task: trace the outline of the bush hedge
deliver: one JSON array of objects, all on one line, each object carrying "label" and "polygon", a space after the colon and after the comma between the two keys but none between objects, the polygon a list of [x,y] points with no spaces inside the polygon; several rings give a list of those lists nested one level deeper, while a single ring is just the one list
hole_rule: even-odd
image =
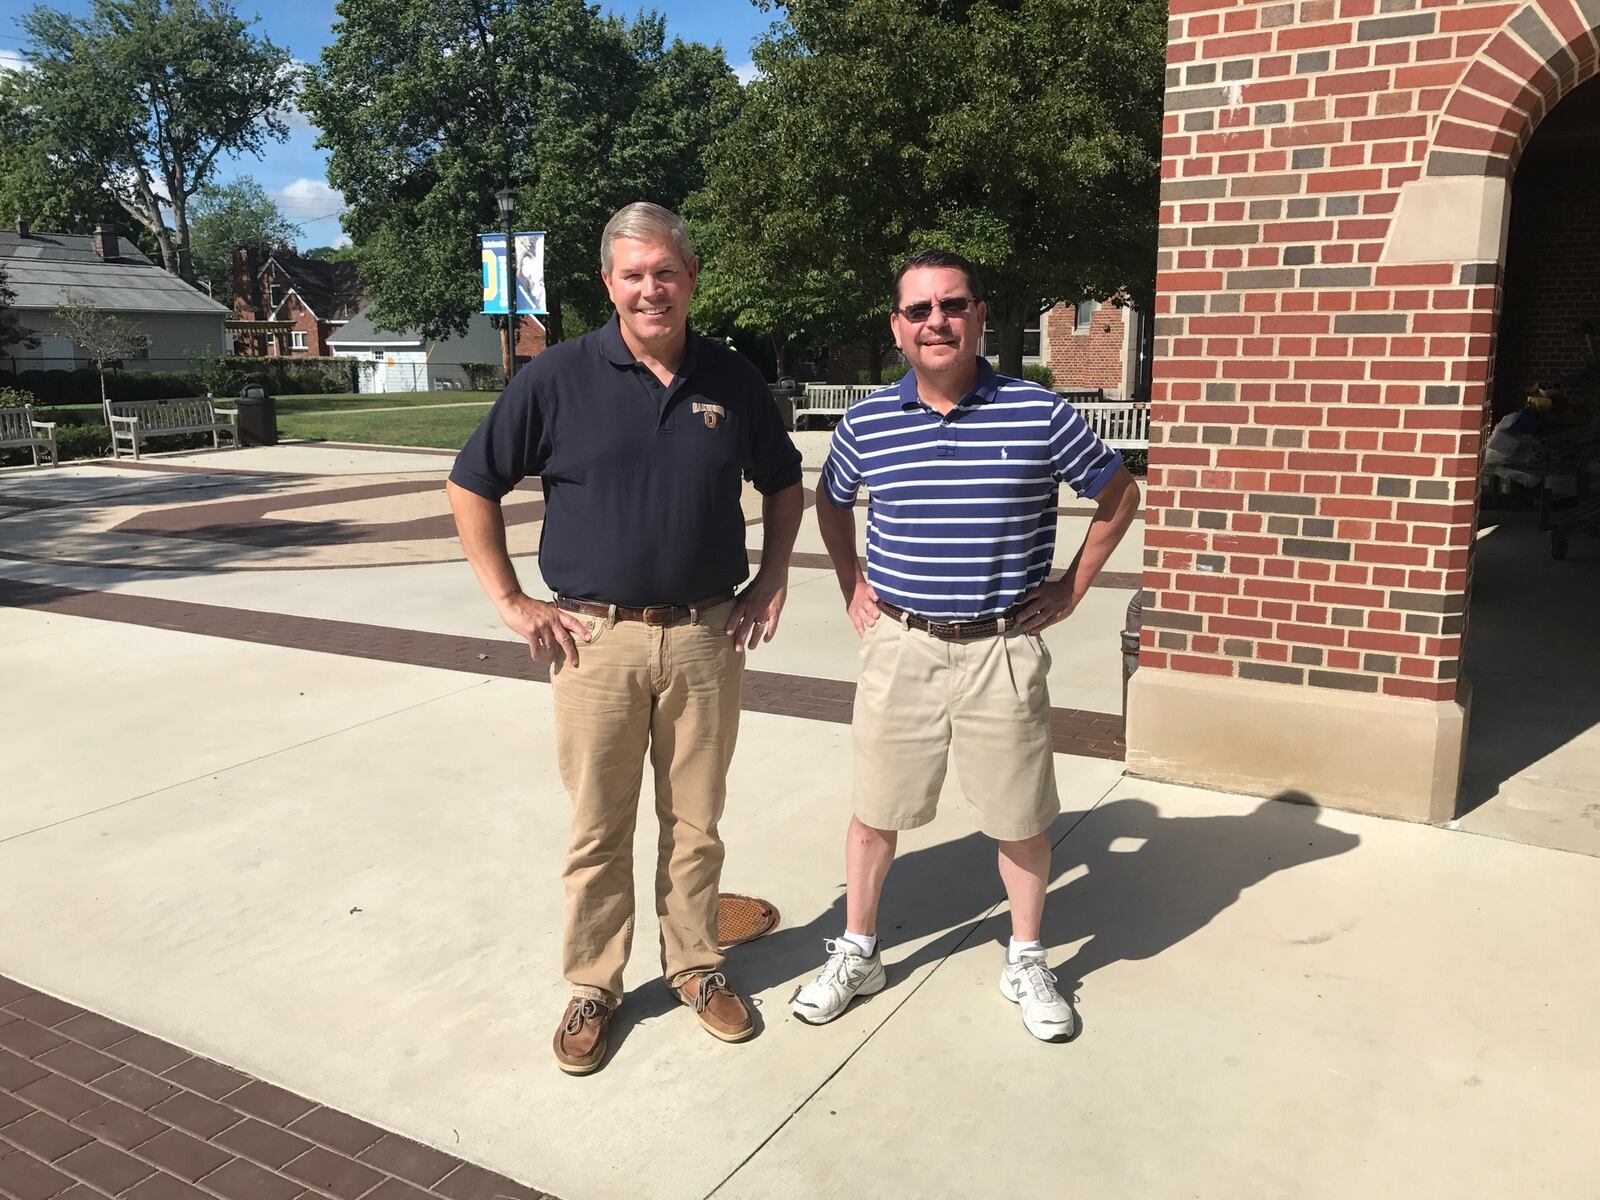
[{"label": "bush hedge", "polygon": [[[329,358],[259,358],[215,355],[194,357],[195,370],[181,372],[112,370],[106,373],[106,391],[112,402],[182,398],[209,393],[219,397],[234,397],[245,383],[259,383],[271,394],[351,393],[357,391],[356,360]],[[18,388],[31,393],[39,404],[97,403],[100,399],[100,379],[94,367],[71,370],[23,370],[14,373],[0,369],[0,388]]]}]

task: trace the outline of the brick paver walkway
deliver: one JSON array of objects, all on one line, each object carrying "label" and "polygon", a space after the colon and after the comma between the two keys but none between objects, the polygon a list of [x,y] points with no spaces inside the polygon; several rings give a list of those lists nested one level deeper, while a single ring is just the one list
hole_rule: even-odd
[{"label": "brick paver walkway", "polygon": [[317,1103],[0,976],[0,1195],[10,1200],[443,1200],[542,1200],[545,1194]]}]

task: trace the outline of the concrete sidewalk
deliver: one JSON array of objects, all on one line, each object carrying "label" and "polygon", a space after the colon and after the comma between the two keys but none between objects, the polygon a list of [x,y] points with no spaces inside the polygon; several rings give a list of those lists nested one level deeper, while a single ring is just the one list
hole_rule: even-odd
[{"label": "concrete sidewalk", "polygon": [[[1116,1196],[1592,1196],[1600,1158],[1584,1127],[1600,1076],[1587,1002],[1600,980],[1590,947],[1600,914],[1600,860],[1559,850],[1122,778],[1120,761],[1100,754],[1056,756],[1063,798],[1046,932],[1063,983],[1075,983],[1084,1033],[1068,1046],[1035,1043],[995,987],[1006,920],[992,852],[950,786],[939,822],[905,836],[882,917],[891,987],[823,1029],[790,1020],[786,1001],[842,925],[842,837],[850,790],[848,725],[803,711],[746,711],[730,786],[724,888],[768,897],[784,914],[778,931],[731,953],[729,977],[757,998],[765,1027],[744,1047],[715,1043],[670,998],[656,976],[652,904],[643,899],[617,1048],[599,1075],[572,1080],[553,1069],[548,1043],[563,1002],[558,935],[566,804],[555,770],[547,687],[503,674],[294,644],[275,630],[381,628],[397,637],[506,641],[439,523],[445,457],[304,447],[155,459],[146,471],[99,466],[0,475],[0,631],[6,647],[0,850],[0,973],[567,1200],[609,1197],[969,1196],[1085,1192]],[[830,572],[798,568],[783,631],[751,668],[847,693],[855,659]],[[1119,711],[1116,632],[1132,588],[1105,587],[1052,637],[1054,703],[1090,715]],[[119,617],[160,601],[225,614],[207,635]],[[43,585],[99,596],[107,617],[75,616],[41,599]],[[635,876],[651,879],[655,840],[640,836]],[[1137,536],[1110,566],[1138,571]],[[531,550],[537,518],[517,525],[514,545]],[[1064,556],[1086,517],[1063,517]],[[802,553],[822,550],[808,519]]]}]

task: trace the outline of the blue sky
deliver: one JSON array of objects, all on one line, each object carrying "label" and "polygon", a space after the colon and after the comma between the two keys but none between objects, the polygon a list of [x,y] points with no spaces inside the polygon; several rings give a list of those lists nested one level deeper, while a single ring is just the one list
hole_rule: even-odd
[{"label": "blue sky", "polygon": [[[247,158],[226,163],[220,175],[224,180],[243,173],[255,177],[278,201],[285,214],[303,227],[302,248],[343,241],[337,217],[342,198],[326,185],[326,155],[315,148],[315,130],[298,123],[286,143],[269,147],[261,160]],[[775,14],[760,11],[751,0],[661,0],[654,4],[606,2],[601,5],[605,10],[630,16],[647,7],[666,14],[669,35],[722,45],[735,70],[749,69],[751,43],[768,28]],[[277,0],[276,4],[259,0],[235,0],[237,10],[246,17],[260,13],[257,29],[304,61],[315,62],[331,38],[336,6],[331,0]],[[0,70],[17,62],[25,42],[18,18],[35,5],[24,0],[0,0]],[[89,0],[55,0],[48,6],[75,12],[89,11]]]}]

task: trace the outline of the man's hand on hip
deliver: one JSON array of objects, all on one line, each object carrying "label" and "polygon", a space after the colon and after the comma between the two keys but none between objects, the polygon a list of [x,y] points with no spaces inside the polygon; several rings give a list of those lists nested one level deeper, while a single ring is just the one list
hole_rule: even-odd
[{"label": "man's hand on hip", "polygon": [[501,604],[501,617],[505,625],[528,643],[532,659],[537,662],[554,663],[563,656],[570,666],[578,666],[578,641],[588,643],[590,638],[586,627],[579,618],[551,603],[536,600],[519,593]]},{"label": "man's hand on hip", "polygon": [[1069,573],[1058,580],[1047,582],[1022,599],[1016,622],[1027,633],[1036,634],[1069,616],[1075,607],[1073,580]]},{"label": "man's hand on hip", "polygon": [[864,637],[868,629],[875,625],[881,614],[878,596],[864,578],[857,578],[852,591],[845,594],[847,613],[859,637]]},{"label": "man's hand on hip", "polygon": [[758,571],[757,575],[736,599],[724,630],[733,640],[735,649],[742,653],[748,649],[753,649],[762,642],[770,642],[776,634],[787,591],[787,572],[769,575],[764,571]]}]

